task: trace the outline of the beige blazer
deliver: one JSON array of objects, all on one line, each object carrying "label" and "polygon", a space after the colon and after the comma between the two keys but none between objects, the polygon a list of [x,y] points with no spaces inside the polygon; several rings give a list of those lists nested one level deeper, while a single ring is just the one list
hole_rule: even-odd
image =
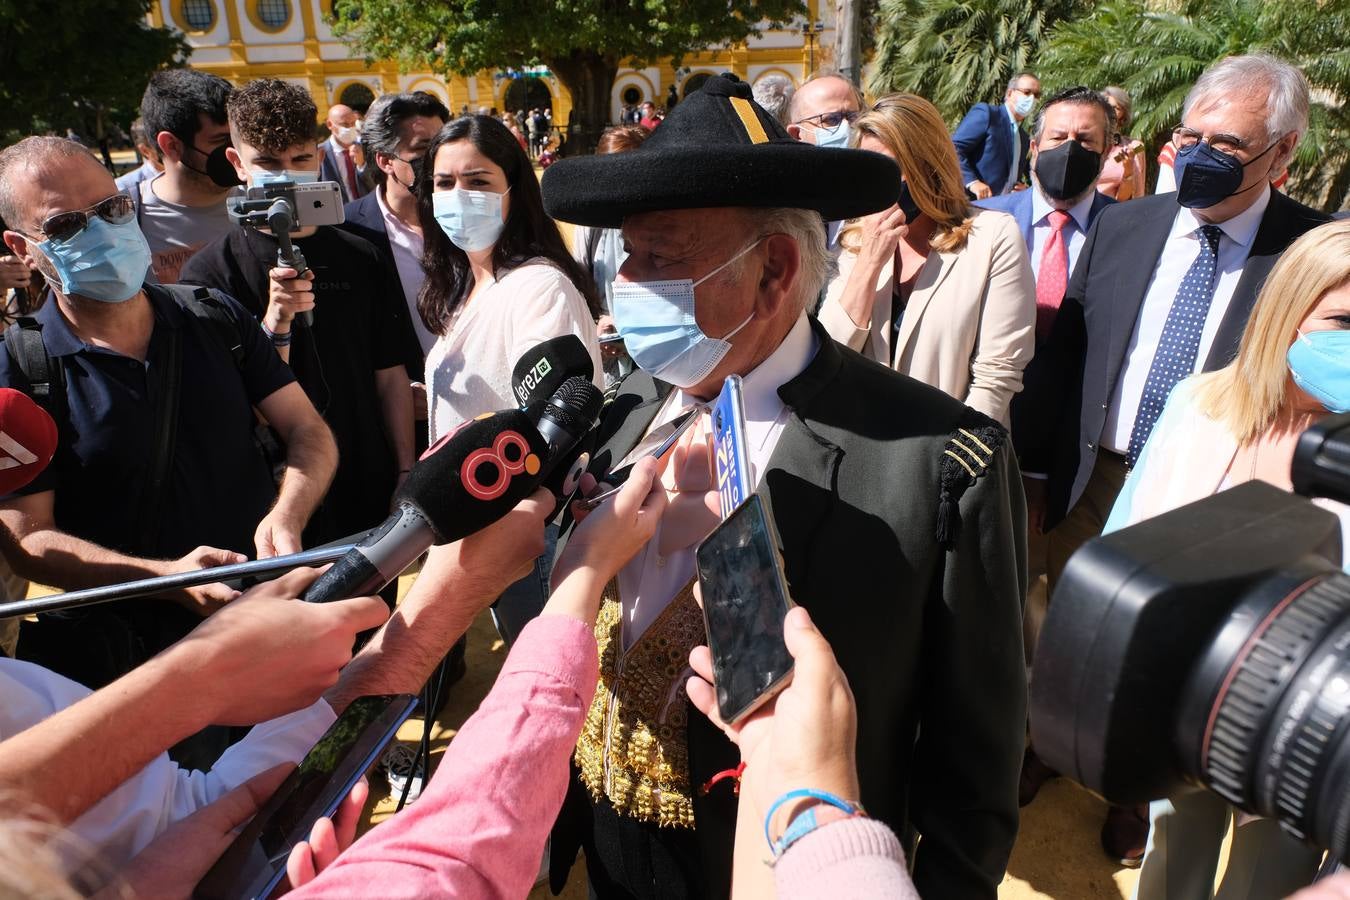
[{"label": "beige blazer", "polygon": [[895,348],[889,347],[889,321],[895,272],[888,266],[876,281],[872,318],[860,328],[838,303],[858,255],[846,248],[840,252],[839,273],[829,286],[819,314],[820,321],[834,339],[901,372],[940,389],[1007,426],[1011,399],[1022,387],[1022,372],[1034,354],[1036,306],[1034,281],[1022,236],[1013,217],[998,211],[974,210],[974,221],[966,246],[956,252],[931,252],[918,276],[902,318]]}]

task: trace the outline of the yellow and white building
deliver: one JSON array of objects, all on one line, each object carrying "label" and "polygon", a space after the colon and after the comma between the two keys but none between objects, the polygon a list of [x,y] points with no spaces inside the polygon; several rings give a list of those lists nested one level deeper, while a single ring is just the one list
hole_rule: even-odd
[{"label": "yellow and white building", "polygon": [[[332,0],[155,0],[149,16],[153,26],[170,26],[182,32],[193,49],[188,65],[241,84],[260,77],[276,77],[308,88],[323,118],[328,108],[339,101],[363,109],[374,96],[391,91],[426,90],[440,97],[453,112],[484,107],[503,110],[520,105],[518,94],[528,86],[530,105],[536,105],[542,88],[547,90],[556,123],[567,123],[572,98],[561,82],[544,68],[525,72],[487,71],[447,79],[428,72],[402,72],[394,60],[368,64],[331,32]],[[743,44],[687,55],[677,68],[668,60],[644,68],[620,67],[611,96],[611,121],[617,121],[621,104],[649,100],[662,107],[672,84],[681,98],[711,75],[729,70],[750,83],[771,74],[782,74],[798,86],[813,68],[831,59],[835,32],[833,3],[828,0],[808,0],[808,19],[791,29],[766,31]]]}]

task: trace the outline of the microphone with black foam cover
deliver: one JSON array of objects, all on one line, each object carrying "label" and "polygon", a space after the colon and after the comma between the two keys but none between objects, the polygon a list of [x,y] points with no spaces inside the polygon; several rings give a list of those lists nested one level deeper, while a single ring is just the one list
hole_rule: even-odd
[{"label": "microphone with black foam cover", "polygon": [[566,334],[545,341],[523,355],[513,369],[512,386],[514,397],[521,408],[529,411],[537,418],[543,406],[570,378],[579,377],[589,382],[594,377],[594,364],[582,341],[576,335]]},{"label": "microphone with black foam cover", "polygon": [[58,442],[58,429],[52,417],[26,394],[13,388],[0,388],[0,495],[12,493],[26,486],[45,470],[53,458]]},{"label": "microphone with black foam cover", "polygon": [[567,380],[552,397],[544,400],[537,421],[524,410],[512,409],[489,413],[467,422],[430,447],[411,471],[400,492],[395,513],[312,584],[302,598],[313,603],[373,594],[397,577],[432,545],[457,541],[494,523],[535,491],[560,458],[567,458],[581,428],[588,430],[599,407],[599,391],[581,377]]},{"label": "microphone with black foam cover", "polygon": [[581,475],[589,464],[592,432],[603,405],[603,396],[587,377],[575,376],[568,379],[546,403],[539,420],[539,430],[549,449],[547,457],[549,461],[543,474],[543,485],[558,498],[564,500],[575,491]]}]

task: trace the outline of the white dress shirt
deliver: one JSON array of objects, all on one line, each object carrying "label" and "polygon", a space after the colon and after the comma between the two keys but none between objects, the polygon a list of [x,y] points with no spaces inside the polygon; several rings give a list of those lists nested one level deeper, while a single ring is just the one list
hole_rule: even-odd
[{"label": "white dress shirt", "polygon": [[[819,344],[804,313],[774,352],[753,370],[743,376],[743,393],[747,440],[753,481],[759,483],[786,424],[789,413],[778,393],[778,388],[801,373],[815,357]],[[695,546],[689,546],[664,557],[660,555],[661,524],[656,534],[618,574],[617,583],[623,609],[622,631],[624,651],[632,645],[695,575]],[[708,405],[681,389],[672,392],[653,421],[649,431],[674,419],[681,410],[693,405]]]},{"label": "white dress shirt", "polygon": [[[309,707],[255,726],[242,741],[228,748],[208,773],[180,769],[164,752],[79,817],[69,828],[78,837],[101,852],[101,859],[113,869],[119,869],[167,827],[217,799],[249,779],[283,762],[298,763],[336,719],[335,712],[321,699]],[[90,695],[90,689],[37,665],[0,656],[0,740],[7,739]],[[90,737],[91,760],[97,763],[97,737]]]},{"label": "white dress shirt", "polygon": [[423,238],[420,233],[412,230],[389,209],[383,197],[385,187],[379,186],[375,192],[394,260],[414,329],[424,354],[428,353],[436,340],[436,336],[425,325],[417,309],[417,301],[425,276],[421,261],[423,249]]},{"label": "white dress shirt", "polygon": [[[1109,406],[1101,441],[1102,448],[1119,453],[1126,452],[1149,371],[1160,341],[1169,311],[1182,281],[1201,250],[1197,232],[1205,223],[1190,209],[1182,207],[1178,211],[1145,295]],[[1254,238],[1269,202],[1270,188],[1265,185],[1259,198],[1245,211],[1218,225],[1222,232],[1218,246],[1215,291],[1202,331],[1193,373],[1201,371],[1241,276]]]},{"label": "white dress shirt", "polygon": [[1010,105],[1004,103],[1008,114],[1008,120],[1011,126],[1011,135],[1012,153],[1011,164],[1007,180],[998,194],[1009,194],[1018,181],[1021,158],[1021,150],[1019,124]]},{"label": "white dress shirt", "polygon": [[[1086,233],[1090,224],[1090,210],[1096,195],[1094,191],[1074,206],[1066,210],[1072,220],[1064,227],[1064,237],[1067,242],[1068,273],[1071,275],[1086,238]],[[1032,220],[1033,244],[1030,255],[1032,273],[1039,276],[1044,247],[1053,232],[1048,217],[1053,208],[1037,187],[1032,187]]]}]

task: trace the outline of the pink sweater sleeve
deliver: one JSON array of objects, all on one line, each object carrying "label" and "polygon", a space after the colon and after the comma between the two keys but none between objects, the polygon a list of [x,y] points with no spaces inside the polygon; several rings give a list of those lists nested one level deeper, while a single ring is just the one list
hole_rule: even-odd
[{"label": "pink sweater sleeve", "polygon": [[773,865],[778,900],[809,900],[815,898],[865,897],[892,900],[920,900],[908,872],[902,848],[893,832],[883,823],[865,817],[838,821],[822,827],[800,839]]},{"label": "pink sweater sleeve", "polygon": [[568,761],[597,685],[598,659],[592,630],[576,618],[546,614],[533,620],[522,632],[490,693],[454,738],[427,789],[413,806],[367,833],[313,881],[288,897],[397,897],[524,898],[533,884],[547,835],[563,802],[569,775]]}]

